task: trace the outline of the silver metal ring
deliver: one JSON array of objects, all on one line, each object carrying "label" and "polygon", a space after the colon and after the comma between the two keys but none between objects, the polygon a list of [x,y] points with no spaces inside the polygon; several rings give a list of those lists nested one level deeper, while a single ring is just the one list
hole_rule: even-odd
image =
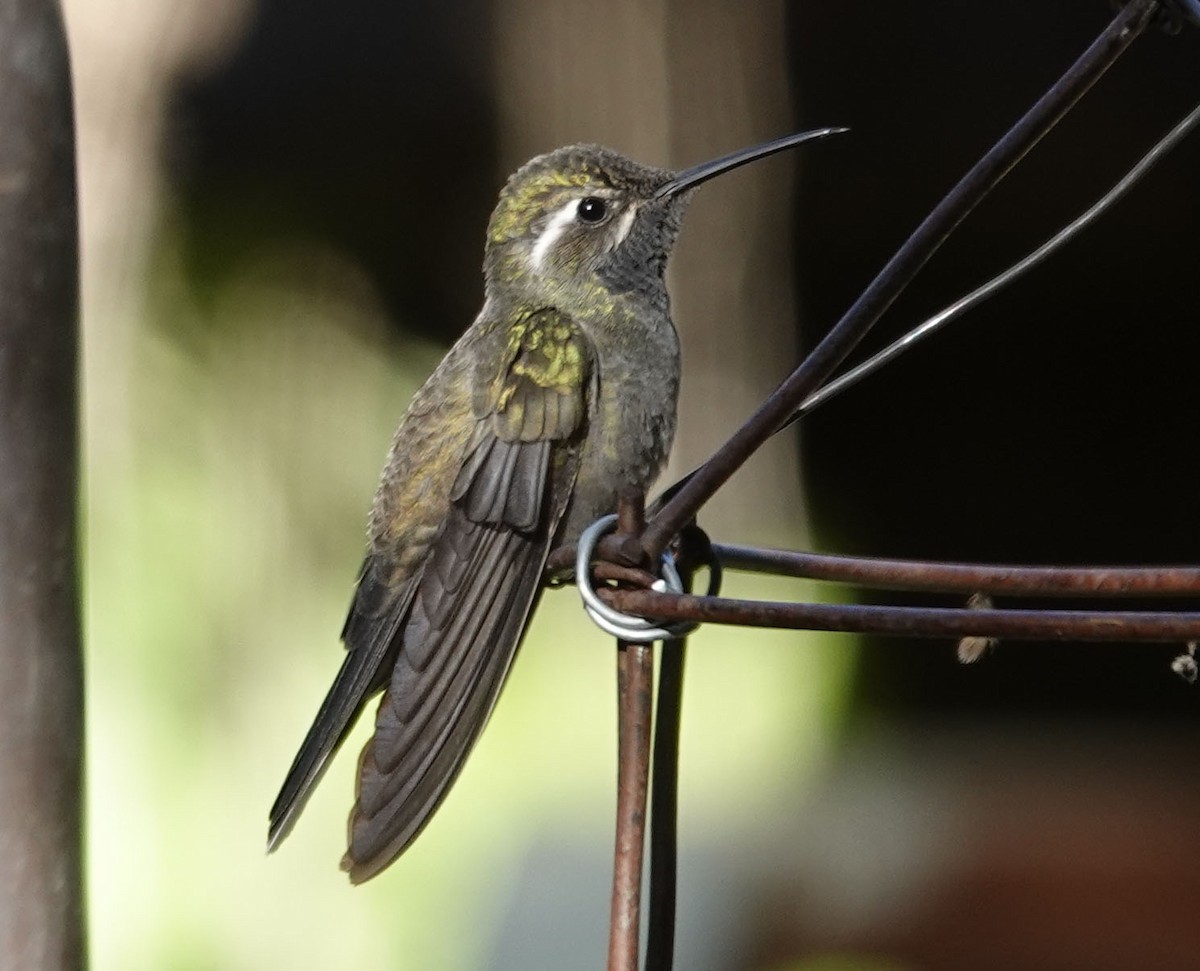
[{"label": "silver metal ring", "polygon": [[[672,640],[684,637],[699,625],[693,621],[679,621],[659,626],[644,618],[617,611],[599,598],[591,583],[590,566],[594,549],[604,534],[612,530],[618,518],[614,513],[600,519],[585,530],[578,540],[575,566],[576,582],[585,610],[594,622],[604,631],[620,639],[635,643],[649,643],[661,640]],[[685,593],[673,557],[664,552],[661,562],[662,577],[653,584],[651,589],[661,592]]]}]

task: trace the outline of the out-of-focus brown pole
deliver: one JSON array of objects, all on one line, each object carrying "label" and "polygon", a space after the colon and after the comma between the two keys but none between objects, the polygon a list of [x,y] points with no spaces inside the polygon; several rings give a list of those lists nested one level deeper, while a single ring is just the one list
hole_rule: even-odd
[{"label": "out-of-focus brown pole", "polygon": [[0,0],[0,966],[25,971],[76,971],[86,965],[81,876],[82,670],[76,569],[78,260],[73,118],[69,61],[60,8],[54,0]]}]

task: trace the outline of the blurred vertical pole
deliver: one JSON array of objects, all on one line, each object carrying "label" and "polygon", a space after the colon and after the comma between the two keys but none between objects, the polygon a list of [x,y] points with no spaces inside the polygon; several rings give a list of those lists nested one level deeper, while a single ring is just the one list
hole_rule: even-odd
[{"label": "blurred vertical pole", "polygon": [[76,568],[78,259],[73,117],[69,63],[61,13],[56,0],[0,0],[0,966],[26,971],[75,970],[85,967],[81,861],[82,669]]}]

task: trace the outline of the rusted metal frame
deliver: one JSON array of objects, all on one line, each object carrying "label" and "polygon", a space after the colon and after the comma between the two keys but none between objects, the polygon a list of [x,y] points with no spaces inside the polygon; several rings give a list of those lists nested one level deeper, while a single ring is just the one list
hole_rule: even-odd
[{"label": "rusted metal frame", "polygon": [[0,966],[28,971],[78,971],[86,966],[82,865],[83,680],[76,550],[78,471],[78,247],[74,132],[70,67],[61,12],[55,0],[0,0]]},{"label": "rusted metal frame", "polygon": [[1200,596],[1200,566],[1095,567],[1056,567],[1013,565],[997,565],[859,557],[762,548],[731,544],[712,544],[713,553],[725,567],[743,571],[851,584],[879,589],[938,592],[985,593],[1014,596],[1125,597],[1157,597]]},{"label": "rusted metal frame", "polygon": [[1043,137],[1134,41],[1160,7],[1158,0],[1131,0],[1071,67],[945,197],[913,233],[841,319],[785,381],[735,433],[675,493],[652,518],[642,539],[652,562],[726,480],[826,381],[958,224],[1032,147]]},{"label": "rusted metal frame", "polygon": [[598,593],[614,608],[638,616],[668,620],[688,620],[729,625],[835,631],[918,637],[984,636],[1012,640],[1145,641],[1166,642],[1200,640],[1200,612],[1036,610],[1020,609],[979,609],[761,601],[603,588]]}]

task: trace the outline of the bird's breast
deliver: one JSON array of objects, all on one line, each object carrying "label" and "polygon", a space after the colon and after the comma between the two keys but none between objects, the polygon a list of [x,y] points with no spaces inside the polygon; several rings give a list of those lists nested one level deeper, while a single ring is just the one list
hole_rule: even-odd
[{"label": "bird's breast", "polygon": [[566,514],[560,542],[573,542],[586,527],[602,516],[615,511],[618,493],[629,485],[645,492],[654,483],[666,463],[675,431],[680,368],[679,340],[669,318],[664,316],[639,335],[640,340],[609,346],[596,342],[597,383],[573,497]]}]

